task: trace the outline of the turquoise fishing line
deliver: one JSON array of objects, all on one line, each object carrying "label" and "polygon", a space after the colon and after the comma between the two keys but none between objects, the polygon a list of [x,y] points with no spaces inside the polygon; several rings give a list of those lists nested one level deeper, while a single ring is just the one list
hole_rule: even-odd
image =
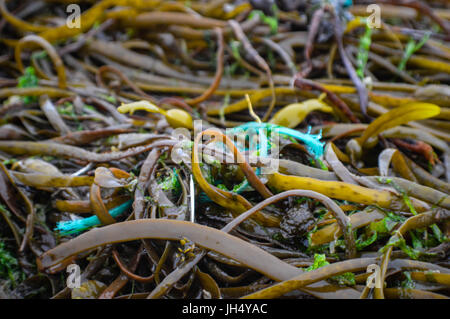
[{"label": "turquoise fishing line", "polygon": [[319,134],[310,134],[311,127],[308,127],[308,132],[304,133],[285,127],[269,123],[265,123],[249,122],[231,129],[232,131],[254,129],[266,129],[283,135],[290,136],[301,141],[306,144],[307,150],[311,152],[316,158],[320,158],[323,156],[324,148],[325,143],[320,141],[322,137],[321,131]]},{"label": "turquoise fishing line", "polygon": [[[309,126],[306,134],[289,128],[269,123],[248,122],[242,125],[229,129],[231,130],[226,132],[234,135],[242,131],[254,130],[260,136],[260,142],[254,151],[259,151],[259,156],[267,156],[270,148],[270,144],[267,137],[263,130],[267,130],[268,135],[272,132],[292,137],[301,141],[305,144],[308,151],[313,154],[315,158],[320,160],[323,156],[325,143],[320,141],[322,137],[321,131],[319,134],[310,134],[311,128]],[[246,190],[250,185],[246,179],[234,192],[239,194]],[[206,194],[200,193],[200,200],[203,202],[210,201]],[[257,168],[255,172],[258,177],[261,172],[261,168]],[[241,151],[249,151],[245,147],[241,147],[237,146]]]},{"label": "turquoise fishing line", "polygon": [[[71,221],[58,222],[55,231],[57,231],[64,236],[79,233],[93,227],[101,225],[101,223],[97,216],[94,215],[87,218],[80,219]],[[114,218],[118,217],[128,210],[131,206],[134,200],[128,200],[122,204],[109,210],[109,214]]]}]

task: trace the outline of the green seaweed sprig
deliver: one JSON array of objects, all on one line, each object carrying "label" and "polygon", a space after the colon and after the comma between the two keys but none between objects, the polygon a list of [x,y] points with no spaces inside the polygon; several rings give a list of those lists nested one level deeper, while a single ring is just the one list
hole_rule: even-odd
[{"label": "green seaweed sprig", "polygon": [[[250,19],[254,18],[253,17],[257,15],[261,18],[262,22],[268,25],[269,25],[272,34],[276,34],[278,31],[278,19],[275,13],[275,16],[268,16],[264,14],[265,13],[260,10],[254,10],[250,13],[249,18]],[[276,9],[275,12],[277,12]]]},{"label": "green seaweed sprig", "polygon": [[174,193],[178,193],[181,188],[181,186],[178,179],[178,170],[174,169],[173,168],[173,172],[169,170],[169,176],[167,176],[164,180],[160,182],[160,185],[163,190],[168,191],[170,190],[176,192]]},{"label": "green seaweed sprig", "polygon": [[11,254],[5,247],[5,243],[0,241],[0,278],[9,278],[10,281],[13,287],[16,285],[16,280],[21,276],[17,259],[13,256]]},{"label": "green seaweed sprig", "polygon": [[[330,280],[334,281],[340,285],[347,285],[351,286],[356,285],[354,273],[350,272],[348,272],[343,274],[331,277]],[[324,254],[315,254],[314,256],[314,260],[313,264],[306,268],[305,271],[311,271],[326,266],[330,264],[326,259],[326,255]]]},{"label": "green seaweed sprig", "polygon": [[362,79],[364,79],[364,74],[366,67],[371,43],[372,29],[366,23],[365,31],[363,35],[361,37],[359,43],[359,47],[356,60],[357,62],[357,68],[356,72],[358,76]]},{"label": "green seaweed sprig", "polygon": [[[20,88],[27,88],[34,87],[38,86],[38,79],[35,73],[35,72],[34,68],[30,66],[31,67],[27,67],[24,71],[24,75],[19,77],[17,87]],[[33,96],[24,96],[22,99],[25,104],[28,104],[37,101],[37,97]]]},{"label": "green seaweed sprig", "polygon": [[431,35],[431,32],[427,32],[417,44],[414,39],[410,39],[406,46],[403,56],[398,66],[398,69],[402,71],[403,70],[405,69],[407,61],[408,61],[413,54],[417,51],[427,42]]}]

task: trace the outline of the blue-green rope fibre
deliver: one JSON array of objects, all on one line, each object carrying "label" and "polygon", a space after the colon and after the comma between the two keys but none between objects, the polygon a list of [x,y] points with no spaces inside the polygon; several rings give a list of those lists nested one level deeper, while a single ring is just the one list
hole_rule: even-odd
[{"label": "blue-green rope fibre", "polygon": [[[86,218],[70,221],[66,221],[58,222],[55,231],[58,231],[60,235],[65,236],[79,233],[93,227],[102,225],[97,216],[94,215]],[[118,217],[128,210],[131,206],[133,202],[132,200],[128,200],[122,204],[113,208],[109,210],[109,214],[114,218]]]}]

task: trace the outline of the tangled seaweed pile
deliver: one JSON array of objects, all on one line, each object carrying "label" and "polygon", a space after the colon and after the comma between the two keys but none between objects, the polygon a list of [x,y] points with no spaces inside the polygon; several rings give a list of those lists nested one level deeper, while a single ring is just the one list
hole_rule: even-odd
[{"label": "tangled seaweed pile", "polygon": [[[448,298],[450,283],[449,244],[450,228],[450,45],[450,7],[442,1],[396,0],[376,1],[382,13],[379,23],[366,11],[369,1],[229,1],[91,0],[0,1],[0,297],[19,298]],[[75,276],[65,270],[80,268],[80,287],[67,286]]]}]

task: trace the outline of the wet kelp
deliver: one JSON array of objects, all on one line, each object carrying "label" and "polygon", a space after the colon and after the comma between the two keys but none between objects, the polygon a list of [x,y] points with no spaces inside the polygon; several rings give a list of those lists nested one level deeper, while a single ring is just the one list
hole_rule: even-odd
[{"label": "wet kelp", "polygon": [[[71,1],[81,16],[67,14],[67,1],[0,1],[0,298],[151,298],[429,298],[449,298],[450,174],[450,35],[450,6],[440,1],[378,1],[375,8],[364,1],[183,1],[133,0]],[[68,269],[80,269],[80,287],[67,286]]]}]

